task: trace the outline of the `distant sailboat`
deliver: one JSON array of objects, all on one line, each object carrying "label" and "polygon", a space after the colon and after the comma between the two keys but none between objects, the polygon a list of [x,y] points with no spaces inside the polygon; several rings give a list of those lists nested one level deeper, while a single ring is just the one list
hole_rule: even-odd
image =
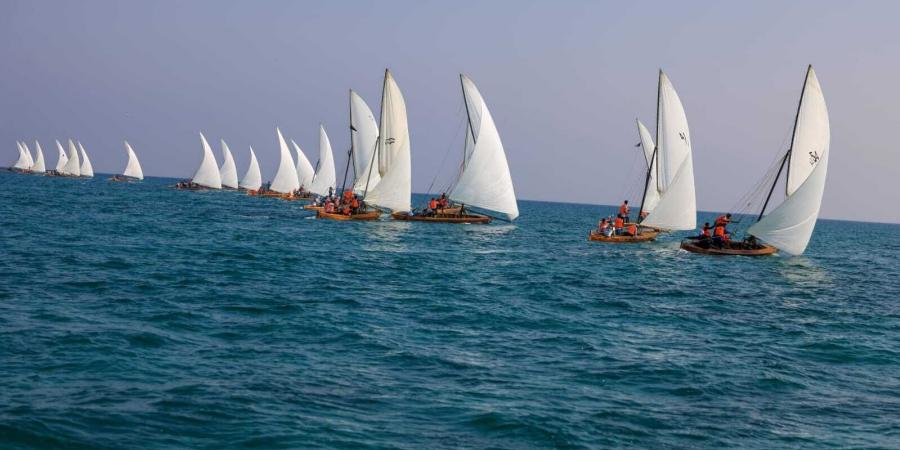
[{"label": "distant sailboat", "polygon": [[411,155],[406,106],[403,96],[390,71],[386,69],[384,80],[379,129],[379,134],[372,160],[365,176],[367,180],[380,179],[375,186],[371,186],[363,194],[366,204],[391,212],[408,212],[411,208]]},{"label": "distant sailboat", "polygon": [[295,164],[289,148],[279,128],[275,127],[279,145],[280,155],[279,167],[265,195],[270,195],[270,192],[277,196],[287,199],[292,199],[300,186]]},{"label": "distant sailboat", "polygon": [[258,161],[254,151],[250,146],[250,162],[247,170],[240,184],[240,188],[250,191],[258,191],[262,185],[262,181],[261,173]]},{"label": "distant sailboat", "polygon": [[238,189],[239,185],[237,173],[237,170],[233,156],[223,138],[220,142],[221,142],[223,157],[223,163],[220,169],[220,177],[223,188]]},{"label": "distant sailboat", "polygon": [[16,144],[18,152],[18,156],[17,160],[11,168],[12,170],[21,172],[29,170],[31,166],[29,163],[30,156],[26,154],[25,148],[23,147],[21,142],[17,141]]},{"label": "distant sailboat", "polygon": [[222,185],[219,169],[212,149],[201,131],[200,136],[203,153],[203,157],[200,165],[189,183],[180,183],[176,186],[183,189],[201,189],[205,188],[214,189],[221,189]]},{"label": "distant sailboat", "polygon": [[311,183],[308,190],[313,193],[318,195],[325,196],[333,193],[336,186],[336,173],[330,141],[325,131],[324,126],[320,124],[319,159],[317,170]]},{"label": "distant sailboat", "polygon": [[143,180],[144,176],[138,159],[133,149],[126,140],[124,144],[128,158],[126,166],[121,176],[115,175],[110,179],[113,181]]},{"label": "distant sailboat", "polygon": [[78,142],[78,146],[81,152],[81,155],[83,159],[82,164],[80,170],[80,176],[83,177],[89,177],[89,178],[94,176],[92,165],[88,156],[84,148],[80,142]]},{"label": "distant sailboat", "polygon": [[[827,107],[822,90],[813,68],[809,66],[806,75],[796,115],[790,147],[781,160],[778,172],[773,181],[756,222],[746,230],[747,238],[739,242],[731,241],[718,242],[695,238],[683,240],[681,247],[692,252],[710,254],[743,255],[767,255],[779,250],[791,255],[801,255],[807,247],[818,217],[825,185],[830,148],[830,127]],[[786,166],[785,200],[769,214],[765,214],[768,203]]]},{"label": "distant sailboat", "polygon": [[34,163],[30,169],[31,173],[41,174],[45,173],[46,169],[45,162],[43,154],[42,149],[38,141],[36,139],[35,144],[35,155],[36,155]]},{"label": "distant sailboat", "polygon": [[308,191],[308,189],[312,183],[315,175],[315,171],[309,160],[296,142],[291,139],[291,143],[297,155],[296,168],[297,173],[301,191]]},{"label": "distant sailboat", "polygon": [[27,170],[29,170],[33,167],[35,162],[30,151],[30,150],[24,140],[21,144],[21,145],[25,154],[27,164],[28,168]]},{"label": "distant sailboat", "polygon": [[[396,213],[392,216],[397,219],[436,222],[467,223],[487,223],[493,217],[511,221],[517,218],[519,213],[513,185],[504,149],[497,129],[485,101],[473,81],[463,74],[459,74],[467,116],[467,128],[460,174],[450,190],[448,197],[455,204],[448,208],[434,209],[433,213],[422,215]],[[462,205],[484,212],[486,215],[465,212]]]},{"label": "distant sailboat", "polygon": [[64,168],[68,160],[68,158],[62,145],[58,140],[55,141],[59,154],[57,163],[55,167],[55,171],[57,175],[64,173]]},{"label": "distant sailboat", "polygon": [[68,141],[69,153],[67,161],[60,175],[75,177],[79,177],[81,173],[81,163],[78,151],[73,141],[70,138]]}]

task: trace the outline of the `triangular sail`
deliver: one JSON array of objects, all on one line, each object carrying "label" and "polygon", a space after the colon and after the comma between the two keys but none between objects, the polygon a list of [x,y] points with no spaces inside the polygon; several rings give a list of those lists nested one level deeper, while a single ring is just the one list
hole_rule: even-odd
[{"label": "triangular sail", "polygon": [[469,121],[467,128],[467,145],[464,165],[459,178],[449,194],[450,200],[480,209],[493,216],[512,221],[519,215],[516,198],[504,149],[493,119],[482,96],[472,80],[464,75],[460,75]]},{"label": "triangular sail", "polygon": [[296,169],[290,150],[280,130],[276,128],[280,151],[280,161],[277,173],[272,181],[270,188],[273,191],[286,194],[296,191],[300,186]]},{"label": "triangular sail", "polygon": [[126,140],[124,143],[128,157],[128,161],[124,171],[123,172],[123,176],[141,180],[144,178],[141,166],[135,152],[128,142]]},{"label": "triangular sail", "polygon": [[261,173],[258,161],[252,147],[250,147],[250,162],[246,173],[240,183],[240,187],[249,190],[257,190],[261,187],[262,181]]},{"label": "triangular sail", "polygon": [[657,125],[657,164],[656,183],[660,197],[654,210],[642,221],[643,225],[668,230],[693,230],[696,226],[696,204],[692,158],[691,139],[685,112],[679,97],[667,76],[660,70],[659,77],[659,91]]},{"label": "triangular sail", "polygon": [[61,143],[56,139],[56,145],[59,153],[58,158],[57,165],[56,163],[55,170],[59,173],[64,173],[64,168],[68,160],[68,158]]},{"label": "triangular sail", "polygon": [[223,159],[223,163],[220,169],[220,175],[222,186],[233,189],[238,189],[238,178],[236,165],[232,153],[224,140],[221,140]]},{"label": "triangular sail", "polygon": [[787,198],[774,210],[748,229],[747,233],[764,241],[789,254],[798,255],[805,251],[815,227],[824,191],[830,147],[830,127],[828,113],[823,93],[814,71],[810,65],[807,73],[795,124],[795,128],[789,155],[790,161],[787,178]]},{"label": "triangular sail", "polygon": [[655,155],[655,145],[652,137],[649,131],[640,120],[636,119],[640,140],[640,142],[647,166],[648,174],[646,186],[646,191],[644,195],[643,202],[642,211],[648,214],[654,210],[659,200],[660,196],[657,185],[656,176],[657,168],[656,163],[657,159]]},{"label": "triangular sail", "polygon": [[36,139],[35,144],[35,161],[32,167],[31,166],[31,171],[35,173],[42,173],[46,172],[45,160],[43,154],[42,149],[38,141]]},{"label": "triangular sail", "polygon": [[63,174],[71,176],[80,176],[80,168],[81,164],[77,149],[73,141],[70,138],[68,141],[69,152],[67,162],[64,168]]},{"label": "triangular sail", "polygon": [[78,141],[78,146],[81,152],[81,156],[83,160],[80,170],[80,176],[85,177],[93,177],[94,174],[91,162],[82,144]]},{"label": "triangular sail", "polygon": [[16,143],[19,156],[18,157],[16,162],[13,166],[14,168],[22,170],[26,170],[31,167],[28,160],[28,156],[26,156],[25,150],[21,143],[17,141]]},{"label": "triangular sail", "polygon": [[369,170],[374,162],[373,157],[378,136],[378,125],[371,110],[364,100],[355,91],[350,90],[350,116],[352,159],[354,174],[353,192],[363,195],[368,185],[369,189],[374,188],[381,179],[376,171]]},{"label": "triangular sail", "polygon": [[297,155],[297,162],[296,169],[300,186],[307,190],[310,187],[315,175],[315,171],[309,160],[299,146],[294,140],[291,140],[292,145]]},{"label": "triangular sail", "polygon": [[203,152],[203,158],[200,165],[192,178],[192,182],[205,187],[216,189],[222,189],[221,179],[217,163],[213,152],[202,131],[200,135]]},{"label": "triangular sail", "polygon": [[324,126],[320,125],[319,161],[317,170],[312,182],[309,187],[310,192],[320,195],[327,195],[329,190],[333,191],[336,185],[336,173],[330,141],[325,131]]},{"label": "triangular sail", "polygon": [[30,151],[30,150],[25,142],[22,142],[21,145],[25,155],[27,166],[28,170],[29,169],[33,166],[35,162]]},{"label": "triangular sail", "polygon": [[376,186],[370,187],[365,197],[366,203],[395,212],[409,211],[411,207],[411,157],[406,105],[401,92],[389,70],[386,69],[381,108],[381,119],[376,151],[377,167],[372,168],[373,175],[376,169],[381,178]]}]

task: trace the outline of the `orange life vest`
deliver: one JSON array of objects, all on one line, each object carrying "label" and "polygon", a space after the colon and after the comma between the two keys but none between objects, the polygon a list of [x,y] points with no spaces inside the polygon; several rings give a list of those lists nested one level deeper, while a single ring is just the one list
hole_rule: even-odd
[{"label": "orange life vest", "polygon": [[629,211],[629,207],[625,204],[622,204],[619,209],[619,214],[625,216],[623,215],[628,215]]},{"label": "orange life vest", "polygon": [[616,218],[614,224],[615,227],[618,228],[622,228],[624,224],[624,223],[623,219],[619,218]]},{"label": "orange life vest", "polygon": [[429,208],[431,209],[435,209],[437,208],[437,204],[436,200],[432,199],[429,203]]},{"label": "orange life vest", "polygon": [[715,219],[715,226],[724,226],[730,222],[730,221],[725,215],[721,215]]},{"label": "orange life vest", "polygon": [[637,234],[637,227],[635,224],[631,224],[628,228],[628,232],[633,235],[636,236]]},{"label": "orange life vest", "polygon": [[351,206],[354,210],[355,209],[359,208],[359,204],[358,200],[354,197],[351,201]]},{"label": "orange life vest", "polygon": [[709,228],[705,227],[702,230],[701,235],[704,237],[710,237],[710,233]]},{"label": "orange life vest", "polygon": [[724,238],[726,233],[725,232],[725,226],[723,225],[717,225],[714,230],[714,236]]}]

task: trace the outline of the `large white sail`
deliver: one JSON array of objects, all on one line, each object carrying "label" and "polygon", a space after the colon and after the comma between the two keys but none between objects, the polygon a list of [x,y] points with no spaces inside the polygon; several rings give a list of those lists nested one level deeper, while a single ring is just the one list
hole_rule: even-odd
[{"label": "large white sail", "polygon": [[325,131],[324,126],[320,125],[320,129],[319,158],[318,167],[313,180],[309,188],[310,192],[320,195],[327,195],[331,189],[333,191],[336,185],[336,173],[330,141]]},{"label": "large white sail", "polygon": [[696,226],[696,204],[692,158],[691,139],[685,112],[679,97],[667,76],[660,70],[659,77],[659,91],[657,125],[657,187],[660,197],[654,210],[643,220],[642,224],[667,230],[693,230]]},{"label": "large white sail", "polygon": [[27,168],[29,169],[34,166],[35,162],[30,151],[30,150],[25,142],[22,142],[21,144],[26,160]]},{"label": "large white sail", "polygon": [[350,89],[350,115],[352,158],[354,173],[354,182],[352,188],[353,192],[361,194],[377,185],[380,179],[377,171],[371,169],[374,162],[374,157],[378,134],[378,125],[371,110],[364,100],[354,91]]},{"label": "large white sail", "polygon": [[43,154],[42,149],[38,141],[36,139],[35,144],[35,161],[33,165],[30,170],[35,173],[42,173],[46,172],[45,160]]},{"label": "large white sail", "polygon": [[811,65],[807,73],[799,107],[789,157],[789,171],[787,175],[787,198],[774,210],[748,229],[748,233],[789,254],[798,255],[804,252],[812,235],[818,216],[824,191],[830,147],[830,129],[828,113],[821,87]]},{"label": "large white sail", "polygon": [[467,145],[463,168],[459,178],[449,194],[450,200],[483,210],[490,215],[512,221],[519,215],[516,198],[504,149],[493,119],[479,91],[470,78],[460,74],[469,120],[467,127]]},{"label": "large white sail", "polygon": [[221,189],[222,185],[218,166],[211,148],[202,132],[200,134],[203,151],[203,158],[199,167],[192,178],[192,182],[205,187],[216,189]]},{"label": "large white sail", "polygon": [[128,157],[128,161],[125,169],[123,172],[123,176],[141,180],[144,178],[141,166],[135,152],[128,142],[126,140],[124,143]]},{"label": "large white sail", "polygon": [[385,70],[385,75],[381,108],[381,120],[375,158],[379,161],[377,169],[381,179],[376,186],[370,187],[364,199],[367,203],[392,212],[402,212],[411,210],[411,154],[406,105],[401,92],[389,70]]},{"label": "large white sail", "polygon": [[16,143],[19,156],[18,157],[16,162],[12,167],[21,170],[26,170],[30,168],[28,160],[28,156],[26,156],[25,150],[21,143],[22,142],[17,141]]},{"label": "large white sail", "polygon": [[234,189],[238,189],[238,178],[236,165],[232,153],[223,138],[221,141],[223,157],[223,163],[220,169],[220,178],[223,187]]},{"label": "large white sail", "polygon": [[280,151],[280,163],[275,177],[272,181],[270,188],[273,191],[286,194],[296,191],[300,186],[295,165],[289,148],[280,130],[276,128]]},{"label": "large white sail", "polygon": [[79,140],[78,145],[81,152],[81,156],[83,160],[80,170],[80,176],[85,177],[93,177],[94,175],[92,165],[88,156],[83,146]]},{"label": "large white sail", "polygon": [[315,176],[315,171],[311,163],[297,143],[295,141],[291,140],[292,145],[297,155],[297,161],[296,169],[300,186],[307,190],[310,186]]},{"label": "large white sail", "polygon": [[258,161],[252,147],[250,147],[250,163],[246,172],[240,184],[240,187],[249,190],[257,190],[261,187],[262,181],[261,173]]},{"label": "large white sail", "polygon": [[62,173],[69,176],[80,176],[80,168],[81,164],[77,149],[73,141],[70,138],[68,141],[69,152],[67,162]]},{"label": "large white sail", "polygon": [[64,173],[64,168],[68,160],[68,158],[65,152],[61,143],[56,139],[56,145],[59,153],[58,158],[57,165],[56,163],[55,170],[59,173]]},{"label": "large white sail", "polygon": [[657,169],[656,165],[655,146],[653,139],[649,131],[638,118],[636,119],[642,150],[644,154],[648,170],[648,175],[643,202],[643,211],[648,214],[655,209],[660,197],[659,191],[657,186],[656,175]]}]

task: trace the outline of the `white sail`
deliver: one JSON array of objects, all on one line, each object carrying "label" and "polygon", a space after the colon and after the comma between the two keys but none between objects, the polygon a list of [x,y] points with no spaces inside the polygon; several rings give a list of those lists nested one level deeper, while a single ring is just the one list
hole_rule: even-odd
[{"label": "white sail", "polygon": [[26,160],[27,165],[27,169],[29,169],[34,166],[35,162],[30,151],[30,150],[25,142],[22,142],[21,144]]},{"label": "white sail", "polygon": [[28,158],[23,147],[21,143],[17,141],[16,143],[19,156],[18,157],[16,162],[12,167],[21,170],[26,170],[31,167],[28,162]]},{"label": "white sail", "polygon": [[93,177],[94,175],[92,165],[86,152],[84,148],[80,142],[78,142],[78,146],[81,152],[81,156],[83,160],[80,170],[80,176],[85,177]]},{"label": "white sail", "polygon": [[787,179],[787,198],[774,210],[748,229],[746,232],[791,255],[798,255],[804,252],[812,235],[817,219],[825,186],[830,144],[830,129],[828,113],[821,87],[811,66],[808,70],[798,111],[790,153],[790,164]]},{"label": "white sail", "polygon": [[336,187],[336,173],[330,141],[325,131],[324,126],[320,125],[319,161],[317,170],[308,191],[321,195],[326,195]]},{"label": "white sail", "polygon": [[640,144],[645,157],[649,175],[646,185],[646,190],[643,201],[643,211],[648,214],[655,209],[660,197],[656,179],[656,173],[657,169],[656,164],[657,159],[655,156],[655,145],[649,131],[640,120],[636,119],[640,140]]},{"label": "white sail", "polygon": [[692,158],[691,139],[685,112],[678,96],[667,76],[660,70],[659,79],[659,92],[657,126],[657,188],[661,196],[654,210],[643,220],[642,224],[667,230],[693,230],[696,226],[696,204]]},{"label": "white sail", "polygon": [[[483,210],[493,216],[512,221],[519,215],[515,194],[505,153],[500,137],[488,108],[476,86],[467,76],[461,75],[462,86],[469,117],[467,145],[464,165],[459,178],[449,194],[450,200]],[[468,143],[474,144],[469,148]]]},{"label": "white sail", "polygon": [[381,120],[375,158],[379,161],[377,169],[381,179],[376,186],[370,187],[365,197],[365,201],[374,206],[394,212],[410,211],[411,207],[411,154],[406,105],[401,92],[389,70],[385,70],[385,75],[381,108]]},{"label": "white sail", "polygon": [[59,153],[58,157],[58,161],[56,165],[55,170],[59,173],[64,173],[64,168],[68,160],[68,159],[61,143],[56,139],[56,145]]},{"label": "white sail", "polygon": [[249,190],[257,190],[261,187],[262,181],[261,173],[258,161],[252,147],[250,147],[250,163],[246,172],[240,184],[240,187]]},{"label": "white sail", "polygon": [[75,177],[80,176],[80,168],[81,164],[77,149],[73,141],[70,138],[68,142],[69,152],[67,162],[62,173],[62,174]]},{"label": "white sail", "polygon": [[280,161],[278,170],[269,188],[273,191],[286,194],[296,191],[300,186],[296,169],[290,150],[280,130],[276,128],[280,151]]},{"label": "white sail", "polygon": [[141,180],[144,178],[141,166],[135,152],[128,142],[126,140],[124,143],[128,157],[128,161],[125,169],[123,172],[123,176]]},{"label": "white sail", "polygon": [[300,186],[307,190],[310,186],[315,176],[315,171],[312,165],[304,153],[295,141],[290,140],[297,155],[297,162],[296,169]]},{"label": "white sail", "polygon": [[354,182],[351,190],[358,194],[362,194],[368,189],[375,187],[380,179],[377,171],[371,170],[378,136],[378,125],[371,110],[364,100],[354,91],[350,89],[350,115],[352,158],[354,173]]},{"label": "white sail", "polygon": [[38,141],[36,139],[35,144],[35,161],[33,165],[30,170],[35,173],[42,173],[46,172],[45,160],[43,154],[42,149]]},{"label": "white sail", "polygon": [[220,178],[223,187],[234,189],[238,189],[238,179],[237,170],[233,156],[225,141],[222,139],[221,141],[223,157],[223,163],[220,169]]},{"label": "white sail", "polygon": [[216,189],[221,189],[222,185],[218,166],[213,152],[205,137],[201,131],[200,135],[203,151],[203,158],[199,167],[192,178],[192,182],[205,187]]}]

